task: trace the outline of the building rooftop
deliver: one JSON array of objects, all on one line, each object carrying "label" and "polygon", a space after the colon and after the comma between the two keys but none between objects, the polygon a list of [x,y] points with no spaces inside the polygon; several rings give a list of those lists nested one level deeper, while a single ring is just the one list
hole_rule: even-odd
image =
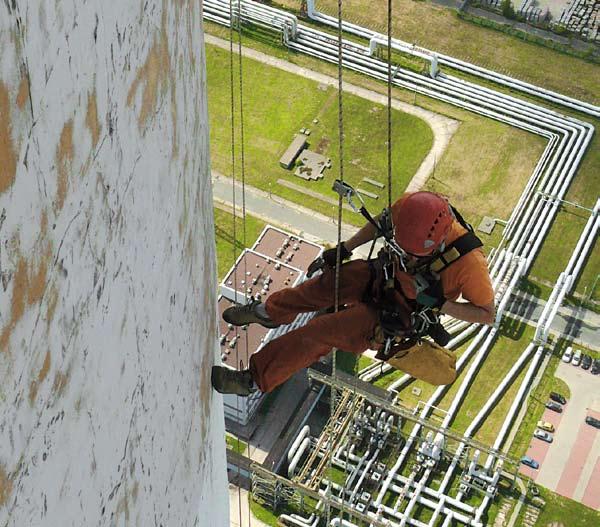
[{"label": "building rooftop", "polygon": [[223,280],[220,289],[221,295],[218,302],[219,316],[219,337],[222,362],[234,368],[246,368],[251,354],[258,350],[260,346],[270,338],[270,330],[254,324],[246,328],[233,327],[224,322],[221,316],[224,310],[235,302],[244,303],[251,297],[264,301],[271,293],[287,287],[291,287],[301,282],[309,265],[322,251],[322,247],[318,245],[271,226],[266,226],[251,249],[245,250]]}]

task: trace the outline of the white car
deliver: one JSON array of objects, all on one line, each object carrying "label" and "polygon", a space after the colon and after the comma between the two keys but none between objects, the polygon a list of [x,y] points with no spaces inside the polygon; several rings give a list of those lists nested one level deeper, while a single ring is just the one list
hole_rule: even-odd
[{"label": "white car", "polygon": [[550,443],[553,441],[553,435],[546,431],[539,429],[535,429],[534,434],[535,437],[544,441]]},{"label": "white car", "polygon": [[582,351],[578,349],[575,352],[572,359],[572,365],[575,366],[579,366],[579,365],[581,361],[582,353]]},{"label": "white car", "polygon": [[565,351],[562,357],[562,361],[566,363],[569,363],[571,360],[573,355],[572,348],[570,345]]}]

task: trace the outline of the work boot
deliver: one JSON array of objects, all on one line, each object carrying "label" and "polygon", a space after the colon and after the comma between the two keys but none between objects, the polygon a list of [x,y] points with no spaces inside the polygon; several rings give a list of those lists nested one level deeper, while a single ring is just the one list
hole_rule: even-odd
[{"label": "work boot", "polygon": [[250,370],[246,369],[241,371],[222,366],[213,366],[211,374],[211,382],[214,389],[220,393],[225,394],[234,394],[240,396],[249,396],[258,390],[253,380]]},{"label": "work boot", "polygon": [[[257,323],[269,329],[278,327],[279,325],[271,320],[266,313],[260,301],[252,299],[248,304],[242,305],[237,305],[227,308],[223,313],[222,318],[228,323],[238,326],[242,326],[253,323]],[[264,315],[260,313],[261,310],[264,314]]]}]

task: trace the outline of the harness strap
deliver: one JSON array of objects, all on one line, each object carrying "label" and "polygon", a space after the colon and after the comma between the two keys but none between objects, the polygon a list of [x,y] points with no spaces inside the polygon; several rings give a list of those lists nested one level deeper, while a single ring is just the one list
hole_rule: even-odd
[{"label": "harness strap", "polygon": [[475,249],[483,246],[482,241],[471,231],[469,231],[458,238],[453,242],[439,255],[428,265],[429,270],[438,274],[464,255]]}]

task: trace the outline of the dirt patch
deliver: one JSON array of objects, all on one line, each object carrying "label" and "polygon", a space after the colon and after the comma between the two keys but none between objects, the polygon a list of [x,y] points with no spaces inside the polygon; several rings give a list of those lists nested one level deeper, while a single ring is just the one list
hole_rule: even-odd
[{"label": "dirt patch", "polygon": [[20,83],[16,99],[15,101],[19,109],[22,111],[28,99],[29,95],[29,80],[27,76],[23,76]]},{"label": "dirt patch", "polygon": [[16,175],[16,162],[17,158],[14,143],[12,139],[12,126],[10,110],[10,104],[8,88],[0,81],[0,195],[11,187],[14,182]]},{"label": "dirt patch", "polygon": [[317,153],[322,154],[326,151],[332,141],[328,138],[324,136],[319,142],[316,147],[315,150]]},{"label": "dirt patch", "polygon": [[89,130],[92,137],[92,147],[95,148],[96,147],[101,133],[102,127],[100,122],[98,118],[97,103],[96,91],[94,88],[94,91],[88,95],[88,100],[85,123]]},{"label": "dirt patch", "polygon": [[68,188],[69,176],[74,155],[73,134],[73,121],[69,120],[63,127],[55,155],[58,173],[57,184],[57,192],[55,204],[55,210],[58,214],[62,209]]},{"label": "dirt patch", "polygon": [[7,474],[4,466],[0,465],[0,507],[5,506],[13,490],[13,483],[11,478]]},{"label": "dirt patch", "polygon": [[29,399],[30,404],[32,407],[35,402],[39,388],[48,375],[51,364],[51,355],[50,350],[48,350],[45,357],[44,362],[38,374],[36,379],[32,380],[30,384]]}]

